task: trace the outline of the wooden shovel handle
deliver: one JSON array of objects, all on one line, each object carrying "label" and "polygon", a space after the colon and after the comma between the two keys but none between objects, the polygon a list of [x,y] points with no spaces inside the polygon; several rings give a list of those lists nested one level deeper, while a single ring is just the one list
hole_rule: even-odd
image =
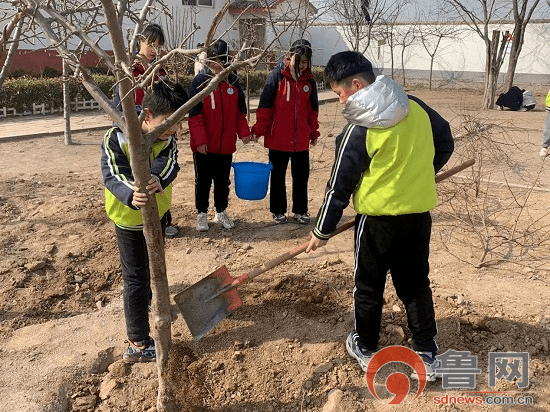
[{"label": "wooden shovel handle", "polygon": [[435,182],[438,183],[443,180],[475,164],[475,160],[474,159],[470,159],[454,167],[449,169],[442,173],[441,173],[435,177]]},{"label": "wooden shovel handle", "polygon": [[[239,280],[235,283],[241,284],[246,283],[261,274],[286,261],[300,254],[306,250],[309,244],[309,239],[308,241],[297,247],[265,263],[260,267],[253,269],[248,273],[237,278]],[[471,166],[475,163],[475,159],[471,159],[446,171],[436,176],[435,179],[436,183],[437,183]],[[342,224],[332,233],[330,237],[333,237],[350,228],[355,225],[355,219],[351,219],[351,220]]]}]

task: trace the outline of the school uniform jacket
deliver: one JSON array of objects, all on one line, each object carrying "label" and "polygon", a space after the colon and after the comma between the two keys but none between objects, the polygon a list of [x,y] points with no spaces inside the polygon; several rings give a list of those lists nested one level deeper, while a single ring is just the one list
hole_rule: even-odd
[{"label": "school uniform jacket", "polygon": [[359,214],[381,216],[420,213],[433,209],[436,205],[435,175],[449,159],[454,149],[454,143],[449,124],[436,112],[419,99],[408,95],[396,82],[384,76],[379,76],[374,83],[350,96],[342,113],[349,123],[336,140],[336,157],[313,234],[320,239],[327,239],[334,230],[353,194],[354,209]]},{"label": "school uniform jacket", "polygon": [[310,142],[315,142],[319,136],[318,111],[318,97],[316,83],[309,68],[302,73],[299,79],[295,81],[290,72],[289,60],[287,57],[286,62],[281,62],[269,75],[264,86],[256,113],[256,122],[251,131],[257,136],[264,136],[264,147],[271,149],[287,152],[296,152],[309,150]]},{"label": "school uniform jacket", "polygon": [[[133,71],[133,76],[136,77],[143,75],[149,66],[149,64],[142,60],[138,58],[134,59]],[[144,89],[134,89],[134,101],[136,106],[141,106],[142,104],[145,93]],[[158,81],[162,77],[166,77],[166,72],[161,68],[154,77],[152,81]]]},{"label": "school uniform jacket", "polygon": [[[105,135],[102,145],[101,167],[105,188],[105,207],[108,217],[120,228],[128,230],[143,230],[143,224],[141,211],[131,203],[134,191],[132,187],[134,180],[130,164],[130,158],[128,140],[121,130],[117,127],[112,127]],[[166,140],[157,140],[153,145],[149,158],[151,169],[151,174],[159,178],[164,194],[156,193],[156,198],[159,211],[159,217],[163,216],[170,207],[172,194],[172,183],[180,169],[177,160],[178,149],[175,137],[171,136]]]},{"label": "school uniform jacket", "polygon": [[[190,142],[192,151],[196,152],[199,145],[207,144],[207,153],[224,154],[231,154],[236,151],[236,137],[242,138],[251,135],[246,116],[247,110],[244,93],[235,74],[230,74],[226,81],[220,82],[216,89],[208,95],[198,104],[190,110],[188,123],[190,132]],[[207,86],[211,77],[206,67],[194,78],[190,86],[189,97],[191,98]]]}]

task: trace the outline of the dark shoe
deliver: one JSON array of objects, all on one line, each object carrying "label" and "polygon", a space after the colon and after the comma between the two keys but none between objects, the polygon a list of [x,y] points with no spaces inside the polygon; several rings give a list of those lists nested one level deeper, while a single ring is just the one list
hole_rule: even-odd
[{"label": "dark shoe", "polygon": [[352,331],[348,336],[346,343],[346,348],[350,356],[351,356],[357,360],[362,370],[366,373],[370,361],[376,352],[376,351],[367,350],[359,346],[358,341],[358,335],[356,331]]},{"label": "dark shoe", "polygon": [[273,214],[272,213],[274,222],[278,224],[282,224],[287,222],[287,217],[283,214]]},{"label": "dark shoe", "polygon": [[126,362],[134,363],[143,362],[155,362],[156,360],[155,342],[152,338],[148,337],[147,339],[140,341],[135,342],[128,340],[129,344],[126,352],[124,353],[123,358]]},{"label": "dark shoe", "polygon": [[309,224],[310,222],[310,217],[308,213],[307,212],[303,214],[294,214],[294,217],[293,217],[295,221],[301,224]]},{"label": "dark shoe", "polygon": [[[441,367],[441,362],[435,358],[435,354],[431,352],[427,352],[418,351],[416,352],[423,361],[426,371],[426,381],[431,382],[435,382],[438,376],[438,371]],[[417,374],[413,371],[411,375],[411,378],[418,380]]]}]

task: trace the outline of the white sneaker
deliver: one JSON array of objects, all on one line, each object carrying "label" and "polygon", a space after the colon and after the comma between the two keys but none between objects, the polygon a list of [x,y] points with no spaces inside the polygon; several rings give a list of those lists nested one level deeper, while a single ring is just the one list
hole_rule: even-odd
[{"label": "white sneaker", "polygon": [[205,213],[199,213],[197,216],[197,223],[196,230],[200,232],[207,231],[208,231],[209,227],[208,225],[207,214]]},{"label": "white sneaker", "polygon": [[167,238],[173,238],[179,233],[178,229],[174,226],[167,226],[165,230],[165,234]]},{"label": "white sneaker", "polygon": [[220,222],[225,229],[230,229],[234,227],[234,222],[231,220],[226,211],[221,211],[223,212],[217,212],[215,218],[215,222]]}]

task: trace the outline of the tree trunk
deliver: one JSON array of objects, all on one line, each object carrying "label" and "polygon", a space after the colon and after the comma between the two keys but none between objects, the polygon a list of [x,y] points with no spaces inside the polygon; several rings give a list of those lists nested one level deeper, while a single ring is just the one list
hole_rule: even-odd
[{"label": "tree trunk", "polygon": [[507,31],[503,36],[501,41],[500,38],[500,31],[494,30],[487,59],[487,63],[489,66],[486,71],[486,78],[484,95],[482,108],[489,109],[494,109],[494,102],[496,94],[498,78],[504,57],[504,52],[509,32]]},{"label": "tree trunk", "polygon": [[403,50],[401,56],[402,77],[403,83],[403,87],[406,87],[406,77],[405,73],[404,56],[405,49],[403,46]]},{"label": "tree trunk", "polygon": [[[156,356],[156,361],[159,383],[157,405],[157,412],[178,412],[173,395],[168,385],[167,372],[168,357],[171,344],[171,316],[169,294],[169,288],[165,260],[164,242],[155,195],[151,195],[146,205],[142,210],[144,233],[148,251],[152,296],[152,312],[153,316],[152,333],[155,340]],[[143,191],[151,176],[151,172],[148,160],[150,148],[142,143],[142,137],[141,130],[131,130],[128,134],[131,166],[136,183]],[[128,122],[128,130],[133,126],[132,122]]]},{"label": "tree trunk", "polygon": [[[171,318],[168,282],[165,262],[164,243],[156,199],[153,195],[142,209],[144,235],[148,251],[152,296],[152,313],[153,317],[152,334],[155,340],[156,362],[159,384],[157,400],[157,412],[174,412],[178,411],[173,395],[170,390],[167,379],[167,369],[168,357],[171,345]],[[124,76],[121,70],[116,75],[119,86],[120,96],[127,96],[121,101],[124,115],[124,132],[129,142],[130,162],[135,181],[141,192],[146,192],[145,187],[152,176],[148,159],[150,147],[144,143],[140,122],[138,118],[133,99],[131,94],[132,82],[130,78]],[[129,59],[125,52],[122,32],[116,18],[116,10],[112,1],[108,0],[101,0],[106,12],[108,26],[116,64],[123,63],[129,67]]]},{"label": "tree trunk", "polygon": [[15,29],[15,32],[13,36],[13,41],[11,45],[5,60],[1,71],[0,72],[0,89],[1,89],[4,81],[9,74],[12,62],[19,45],[19,41],[22,29],[22,26],[24,22],[24,18],[20,18],[17,22]]},{"label": "tree trunk", "polygon": [[518,60],[521,52],[524,35],[523,24],[514,29],[513,36],[511,43],[511,47],[506,77],[505,82],[505,89],[508,90],[513,86],[514,78]]},{"label": "tree trunk", "polygon": [[68,79],[69,73],[69,66],[64,58],[62,62],[63,74],[63,102],[64,132],[64,137],[65,145],[72,145],[71,130],[71,124],[70,120],[71,116],[70,93],[70,87]]},{"label": "tree trunk", "polygon": [[434,58],[435,57],[431,56],[430,64],[429,79],[429,89],[431,92],[432,88],[432,86],[433,70]]}]

